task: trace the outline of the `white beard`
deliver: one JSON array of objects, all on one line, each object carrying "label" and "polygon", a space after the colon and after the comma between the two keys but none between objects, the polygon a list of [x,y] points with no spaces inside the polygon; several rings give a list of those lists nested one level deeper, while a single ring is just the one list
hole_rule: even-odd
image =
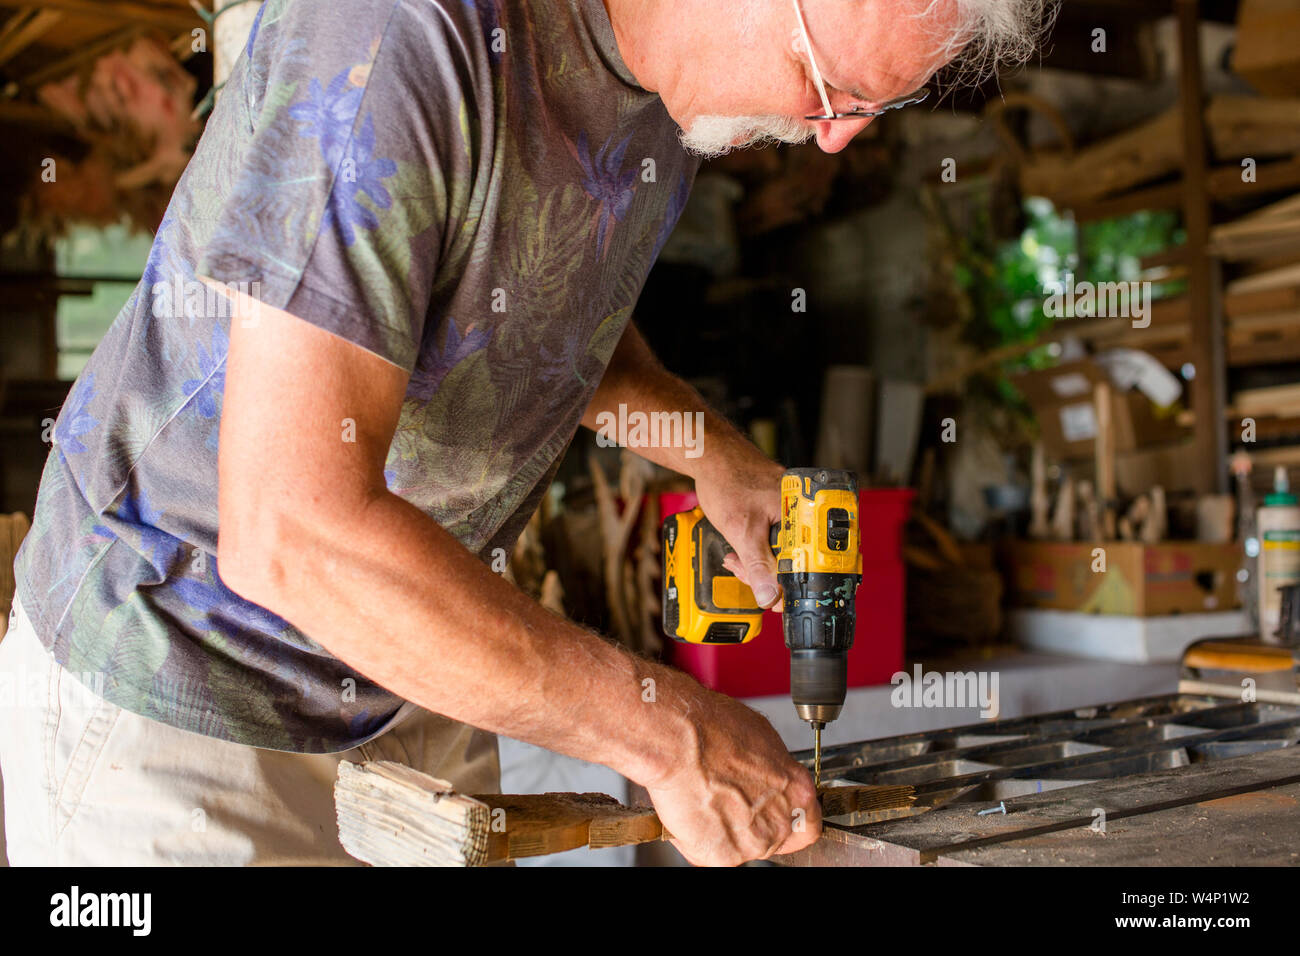
[{"label": "white beard", "polygon": [[739,117],[707,115],[696,118],[688,130],[679,132],[679,137],[683,147],[692,153],[707,158],[717,157],[736,149],[774,142],[797,144],[805,142],[814,136],[815,132],[807,123],[783,116],[743,116]]}]

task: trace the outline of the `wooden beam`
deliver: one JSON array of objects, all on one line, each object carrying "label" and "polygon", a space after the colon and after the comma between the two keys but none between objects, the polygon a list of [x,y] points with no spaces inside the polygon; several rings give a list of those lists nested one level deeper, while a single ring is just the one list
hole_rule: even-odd
[{"label": "wooden beam", "polygon": [[[175,5],[150,4],[133,0],[40,0],[39,6],[45,9],[109,20],[124,20],[167,29],[188,29],[204,23],[192,9]],[[0,0],[0,8],[24,8],[33,6],[33,0]]]},{"label": "wooden beam", "polygon": [[142,25],[137,23],[128,25],[94,42],[81,47],[64,57],[44,66],[23,78],[23,85],[33,89],[53,80],[58,79],[71,72],[85,62],[95,59],[114,48],[125,45],[147,29]]},{"label": "wooden beam", "polygon": [[1248,195],[1264,195],[1280,190],[1300,187],[1300,156],[1288,159],[1258,164],[1255,171],[1255,182],[1242,181],[1242,168],[1239,164],[1214,168],[1209,175],[1209,187],[1211,195],[1217,199],[1230,199]]},{"label": "wooden beam", "polygon": [[6,63],[36,41],[58,23],[63,18],[63,13],[59,11],[26,8],[13,15],[0,32],[0,65]]},{"label": "wooden beam", "polygon": [[1182,181],[1141,188],[1115,196],[1075,204],[1068,207],[1072,209],[1076,222],[1084,222],[1110,219],[1146,210],[1176,209],[1179,205],[1185,192]]},{"label": "wooden beam", "polygon": [[67,135],[75,135],[76,127],[62,116],[47,107],[16,101],[0,102],[0,124],[24,126]]},{"label": "wooden beam", "polygon": [[[550,793],[514,795],[486,794],[471,796],[456,793],[450,784],[394,762],[376,761],[359,764],[341,762],[334,791],[340,843],[351,856],[375,865],[476,866],[582,848],[607,848],[669,839],[652,808],[627,807],[605,794]],[[850,786],[823,788],[819,795],[824,817],[908,808],[916,798],[912,786]]]},{"label": "wooden beam", "polygon": [[1196,377],[1192,383],[1191,405],[1197,424],[1194,433],[1198,473],[1193,476],[1195,490],[1203,494],[1224,492],[1227,487],[1227,456],[1226,433],[1221,426],[1226,389],[1225,350],[1222,317],[1218,307],[1217,262],[1209,254],[1210,226],[1210,201],[1204,116],[1205,108],[1200,49],[1200,24],[1197,0],[1176,0],[1180,50],[1179,81],[1184,172],[1182,206],[1186,238],[1190,327],[1190,348]]}]

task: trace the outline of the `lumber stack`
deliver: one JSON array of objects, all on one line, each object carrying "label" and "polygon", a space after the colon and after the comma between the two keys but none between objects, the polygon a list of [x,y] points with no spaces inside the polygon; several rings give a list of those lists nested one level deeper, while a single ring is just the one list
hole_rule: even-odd
[{"label": "lumber stack", "polygon": [[[1212,242],[1216,253],[1240,265],[1245,274],[1225,286],[1224,305],[1227,363],[1231,368],[1300,361],[1300,192],[1212,230]],[[1278,384],[1237,392],[1227,410],[1229,428],[1235,442],[1246,418],[1254,422],[1253,442],[1276,446],[1259,451],[1260,445],[1246,445],[1256,466],[1264,470],[1280,463],[1294,468],[1300,458],[1300,383]]]},{"label": "lumber stack", "polygon": [[1229,365],[1237,366],[1300,360],[1300,193],[1214,228],[1210,237],[1215,252],[1227,259],[1243,263],[1247,274],[1225,286],[1224,307]]},{"label": "lumber stack", "polygon": [[1300,194],[1296,194],[1227,223],[1214,227],[1211,232],[1211,251],[1227,261],[1238,261],[1300,254]]},{"label": "lumber stack", "polygon": [[1039,153],[1021,158],[1019,181],[1023,194],[1046,196],[1059,206],[1072,206],[1100,199],[1168,175],[1180,169],[1184,160],[1181,144],[1182,119],[1178,108],[1174,107],[1143,123],[1075,151],[1067,142],[1061,151]]},{"label": "lumber stack", "polygon": [[1205,114],[1211,148],[1216,158],[1225,163],[1237,162],[1243,157],[1266,159],[1300,153],[1300,98],[1229,95],[1216,95],[1210,99]]}]

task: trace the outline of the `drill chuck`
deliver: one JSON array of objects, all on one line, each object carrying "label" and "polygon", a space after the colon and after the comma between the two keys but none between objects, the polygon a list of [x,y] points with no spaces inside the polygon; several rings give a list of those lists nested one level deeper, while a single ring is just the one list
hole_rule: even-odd
[{"label": "drill chuck", "polygon": [[798,717],[810,723],[823,725],[838,719],[846,696],[847,676],[847,655],[846,651],[792,650],[790,663],[791,695]]},{"label": "drill chuck", "polygon": [[826,723],[837,719],[845,699],[847,682],[847,653],[853,642],[855,626],[855,608],[853,598],[858,576],[830,573],[777,574],[785,596],[783,620],[785,642],[790,652],[791,699],[799,716],[806,721]]}]

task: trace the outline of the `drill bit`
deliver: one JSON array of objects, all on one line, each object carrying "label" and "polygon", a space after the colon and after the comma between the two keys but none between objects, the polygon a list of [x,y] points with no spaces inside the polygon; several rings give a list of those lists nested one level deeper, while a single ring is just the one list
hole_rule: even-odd
[{"label": "drill bit", "polygon": [[821,722],[813,722],[814,736],[814,748],[815,752],[814,763],[814,778],[815,788],[820,788],[821,782],[821,737],[823,725]]}]

